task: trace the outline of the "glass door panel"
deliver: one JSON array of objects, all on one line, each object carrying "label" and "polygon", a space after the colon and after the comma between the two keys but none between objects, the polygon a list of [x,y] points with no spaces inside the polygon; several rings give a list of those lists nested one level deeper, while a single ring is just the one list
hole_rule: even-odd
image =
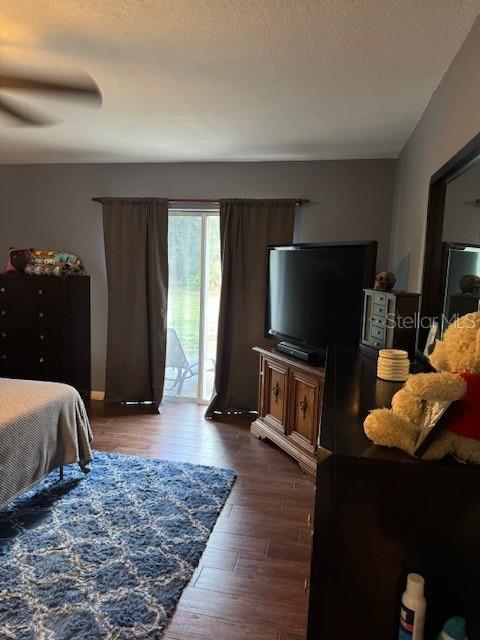
[{"label": "glass door panel", "polygon": [[198,382],[200,337],[200,278],[201,256],[201,232],[202,220],[199,216],[170,215],[168,235],[169,269],[169,280],[167,326],[167,349],[164,394],[196,399]]},{"label": "glass door panel", "polygon": [[206,242],[205,251],[206,271],[204,292],[204,334],[203,346],[204,350],[202,384],[201,394],[203,399],[210,400],[213,392],[217,341],[217,335],[221,277],[220,242],[219,216],[206,216]]},{"label": "glass door panel", "polygon": [[216,353],[217,331],[221,273],[220,262],[219,216],[202,212],[189,213],[178,211],[169,215],[168,249],[169,253],[169,281],[167,327],[167,350],[164,393],[167,398],[182,398],[207,403],[212,396]]}]

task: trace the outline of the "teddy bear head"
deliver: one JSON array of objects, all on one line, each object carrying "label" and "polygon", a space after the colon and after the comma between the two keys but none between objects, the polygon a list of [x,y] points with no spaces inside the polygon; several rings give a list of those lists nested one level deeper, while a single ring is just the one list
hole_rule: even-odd
[{"label": "teddy bear head", "polygon": [[443,340],[437,342],[434,350],[430,356],[430,362],[437,371],[448,371],[452,373],[463,373],[480,374],[480,312],[473,312],[459,318],[450,325],[445,332]]}]

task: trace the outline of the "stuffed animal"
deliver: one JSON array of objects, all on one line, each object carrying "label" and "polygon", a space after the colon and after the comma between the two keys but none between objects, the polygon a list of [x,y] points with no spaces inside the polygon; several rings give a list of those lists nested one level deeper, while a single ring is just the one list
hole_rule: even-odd
[{"label": "stuffed animal", "polygon": [[376,444],[403,449],[410,454],[414,453],[421,428],[428,420],[427,412],[445,403],[454,402],[449,412],[446,427],[434,440],[424,455],[424,459],[440,459],[449,454],[463,461],[480,464],[480,311],[463,316],[450,325],[445,332],[443,341],[438,341],[429,359],[436,372],[411,375],[402,389],[393,396],[391,409],[376,409],[369,414],[364,423],[365,434]]}]

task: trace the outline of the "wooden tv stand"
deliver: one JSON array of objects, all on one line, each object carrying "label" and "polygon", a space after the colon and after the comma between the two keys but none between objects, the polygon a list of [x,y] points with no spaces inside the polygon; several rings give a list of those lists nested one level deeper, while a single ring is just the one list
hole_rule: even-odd
[{"label": "wooden tv stand", "polygon": [[302,361],[278,352],[273,348],[253,347],[260,356],[259,381],[259,395],[258,418],[251,424],[251,433],[261,439],[267,438],[279,446],[295,459],[303,470],[311,477],[315,477],[317,466],[317,446],[320,422],[325,374],[325,366],[312,366]]}]

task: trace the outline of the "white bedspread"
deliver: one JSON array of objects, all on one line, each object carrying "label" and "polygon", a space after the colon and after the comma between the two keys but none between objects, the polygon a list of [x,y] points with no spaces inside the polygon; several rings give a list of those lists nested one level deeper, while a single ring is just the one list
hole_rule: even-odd
[{"label": "white bedspread", "polygon": [[77,462],[83,467],[92,460],[91,448],[92,432],[82,399],[74,388],[65,384],[0,378],[0,507],[39,481],[54,469],[60,466]]}]

